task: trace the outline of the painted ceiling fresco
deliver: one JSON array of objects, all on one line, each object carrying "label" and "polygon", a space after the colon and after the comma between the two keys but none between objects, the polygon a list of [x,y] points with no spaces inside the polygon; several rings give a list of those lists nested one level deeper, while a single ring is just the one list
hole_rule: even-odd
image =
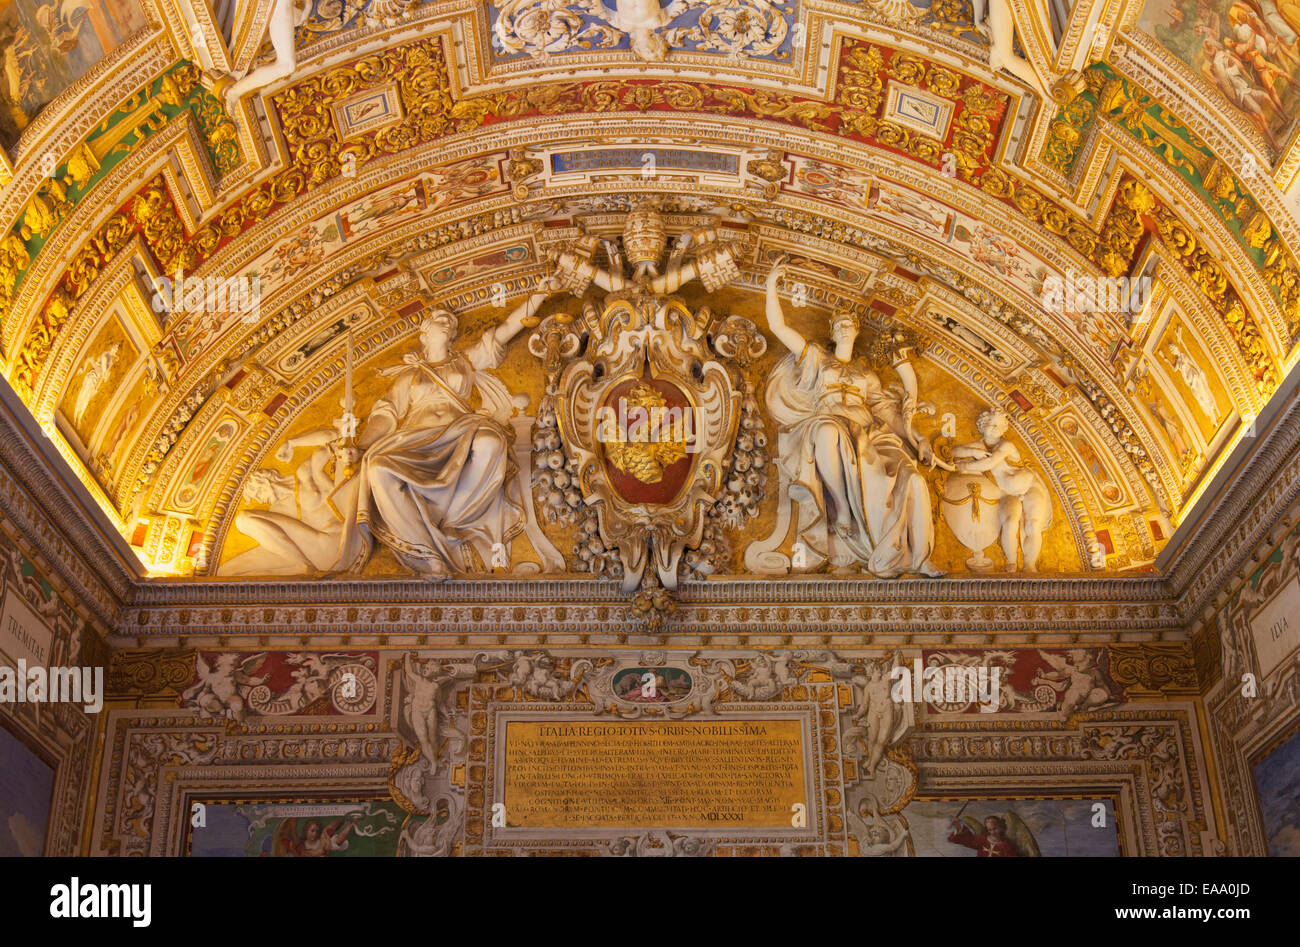
[{"label": "painted ceiling fresco", "polygon": [[1296,224],[1283,199],[1300,176],[1295,140],[1300,52],[1296,3],[1221,0],[1075,3],[1068,24],[1007,0],[864,0],[828,11],[766,0],[515,0],[467,4],[330,1],[252,4],[223,32],[200,3],[177,25],[150,5],[15,3],[0,9],[0,27],[17,37],[4,53],[0,361],[8,381],[153,574],[253,578],[328,575],[592,574],[620,580],[630,595],[721,576],[827,573],[877,576],[1148,571],[1294,364],[1300,317]]},{"label": "painted ceiling fresco", "polygon": [[147,24],[139,0],[54,0],[45,4],[27,0],[8,0],[0,6],[0,42],[4,47],[4,81],[0,88],[0,144],[11,149],[28,125],[42,109]]},{"label": "painted ceiling fresco", "polygon": [[1297,126],[1297,106],[1300,102],[1300,15],[1300,5],[1291,0],[1147,0],[1138,24],[1153,35],[1174,55],[1222,93],[1227,102],[1254,123],[1275,149],[1281,147]]}]

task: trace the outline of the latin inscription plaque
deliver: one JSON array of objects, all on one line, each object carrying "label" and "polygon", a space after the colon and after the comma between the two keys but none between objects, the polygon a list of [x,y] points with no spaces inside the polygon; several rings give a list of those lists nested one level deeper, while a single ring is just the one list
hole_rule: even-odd
[{"label": "latin inscription plaque", "polygon": [[1300,621],[1296,618],[1300,610],[1300,578],[1293,577],[1290,582],[1280,588],[1264,603],[1249,615],[1249,624],[1254,640],[1262,678],[1267,678],[1287,659],[1300,643]]},{"label": "latin inscription plaque", "polygon": [[791,829],[796,804],[807,805],[801,722],[797,719],[750,719],[722,721],[505,721],[504,805],[507,828],[599,829],[606,828]]}]

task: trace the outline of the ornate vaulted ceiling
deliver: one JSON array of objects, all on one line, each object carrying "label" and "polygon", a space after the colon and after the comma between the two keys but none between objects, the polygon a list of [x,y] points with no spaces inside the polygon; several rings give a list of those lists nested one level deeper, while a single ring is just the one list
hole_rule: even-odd
[{"label": "ornate vaulted ceiling", "polygon": [[[209,5],[201,0],[121,0],[92,23],[103,60],[44,32],[22,1],[3,13],[7,44],[0,275],[3,372],[153,574],[261,576],[326,572],[250,555],[269,546],[258,514],[303,501],[300,471],[313,463],[311,434],[339,421],[351,363],[356,414],[365,424],[435,309],[454,312],[461,345],[502,323],[533,293],[572,276],[574,258],[612,271],[633,210],[654,207],[670,241],[689,232],[728,261],[715,285],[690,283],[676,293],[687,312],[709,308],[708,343],[753,409],[739,429],[766,436],[724,449],[717,503],[741,497],[738,519],[719,515],[685,542],[684,568],[698,577],[800,571],[767,390],[786,349],[767,314],[764,285],[774,264],[786,260],[778,291],[791,330],[829,345],[832,316],[849,310],[863,327],[858,348],[888,386],[900,378],[880,340],[908,341],[922,409],[915,426],[949,462],[955,445],[979,441],[978,416],[1002,408],[1022,464],[1040,477],[1051,500],[1038,569],[1065,574],[1148,570],[1294,365],[1300,322],[1297,207],[1300,64],[1297,5],[1203,0],[1199,16],[1172,0],[1095,0],[1045,4],[992,0],[979,30],[965,0],[685,0],[604,5],[582,0],[411,3],[320,0],[294,14],[293,47],[269,42],[278,21],[272,2]],[[614,525],[591,526],[562,496],[579,485],[550,473],[549,413],[566,411],[557,360],[603,331],[581,313],[609,303],[599,288],[567,280],[508,344],[493,375],[517,401],[515,459],[532,470],[528,529],[497,558],[466,556],[464,571],[598,573]],[[945,477],[922,463],[933,503],[936,566],[960,574],[979,561],[941,511]],[[368,575],[411,574],[391,544],[380,544],[355,568]],[[756,325],[762,342],[721,358],[728,316]],[[1242,21],[1267,39],[1268,53],[1234,54]],[[258,290],[252,306],[186,287]],[[1097,287],[1122,289],[1129,306],[1098,300]],[[990,568],[1007,565],[993,533]]]}]

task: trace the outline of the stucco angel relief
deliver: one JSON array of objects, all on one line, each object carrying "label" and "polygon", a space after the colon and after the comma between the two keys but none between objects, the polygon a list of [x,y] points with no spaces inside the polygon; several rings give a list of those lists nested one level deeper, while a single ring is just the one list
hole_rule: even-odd
[{"label": "stucco angel relief", "polygon": [[[886,579],[910,572],[934,577],[945,573],[930,560],[936,539],[929,488],[922,470],[938,463],[928,440],[912,424],[918,409],[933,412],[933,406],[918,402],[916,375],[901,352],[893,365],[901,383],[885,388],[876,372],[852,356],[860,327],[852,314],[840,313],[831,320],[831,347],[807,339],[787,324],[777,291],[785,263],[777,262],[767,280],[767,320],[773,335],[790,350],[769,375],[765,396],[769,414],[779,426],[778,451],[782,483],[778,526],[772,536],[751,546],[745,560],[757,572],[785,571],[825,560],[836,571],[865,571]],[[774,551],[788,535],[791,506],[799,508],[795,531],[796,555],[791,559]]]},{"label": "stucco angel relief", "polygon": [[258,547],[227,560],[219,571],[228,575],[296,575],[361,571],[377,542],[389,547],[399,562],[414,572],[431,578],[508,565],[510,541],[525,531],[547,570],[563,567],[559,554],[536,526],[526,481],[531,419],[522,415],[528,396],[513,396],[491,372],[504,358],[506,344],[527,324],[558,283],[552,276],[504,321],[484,332],[473,345],[454,350],[458,319],[446,309],[435,310],[420,323],[420,351],[406,355],[402,363],[379,372],[392,381],[372,407],[355,441],[345,421],[288,439],[276,455],[287,464],[306,446],[313,450],[294,478],[267,468],[253,472],[246,487],[245,498],[270,508],[241,511],[234,526],[258,542]]}]

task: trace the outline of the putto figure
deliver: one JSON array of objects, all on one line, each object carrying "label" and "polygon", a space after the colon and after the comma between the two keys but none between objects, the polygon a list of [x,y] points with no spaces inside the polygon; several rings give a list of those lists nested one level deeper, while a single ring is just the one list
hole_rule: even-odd
[{"label": "putto figure", "polygon": [[[975,423],[982,440],[954,446],[953,451],[958,473],[964,475],[985,475],[994,482],[988,500],[996,502],[996,525],[1008,572],[1017,571],[1018,551],[1023,557],[1023,571],[1035,573],[1042,546],[1044,532],[1052,519],[1051,498],[1045,483],[1039,475],[1022,463],[1018,448],[1004,437],[1011,420],[1004,410],[994,408],[981,413]],[[984,502],[978,492],[962,501],[963,506],[945,500],[944,515],[959,540],[966,544],[968,531],[959,517],[978,518],[976,503]],[[981,558],[983,546],[974,551]]]},{"label": "putto figure", "polygon": [[860,696],[858,705],[852,716],[852,725],[845,734],[848,744],[861,749],[863,770],[866,776],[874,775],[895,734],[899,706],[891,697],[891,680],[882,662],[868,661],[863,675],[853,677],[853,683]]},{"label": "putto figure", "polygon": [[403,713],[429,766],[430,774],[435,776],[439,769],[439,752],[441,741],[440,715],[444,713],[442,706],[451,688],[459,680],[472,676],[472,672],[446,663],[438,668],[433,661],[417,662],[409,651],[403,658],[404,683],[406,690]]},{"label": "putto figure", "polygon": [[788,498],[800,506],[796,540],[808,545],[838,570],[848,571],[857,564],[877,577],[894,577],[911,572],[933,577],[945,574],[930,559],[935,540],[929,488],[920,467],[936,463],[930,444],[911,424],[917,408],[916,376],[909,362],[900,356],[894,365],[903,385],[885,389],[876,373],[852,358],[859,327],[852,314],[839,314],[832,320],[830,349],[808,340],[787,324],[776,289],[785,269],[782,261],[773,266],[767,281],[767,316],[770,330],[790,351],[771,372],[765,397],[769,412],[779,425],[779,466],[789,482]]}]

